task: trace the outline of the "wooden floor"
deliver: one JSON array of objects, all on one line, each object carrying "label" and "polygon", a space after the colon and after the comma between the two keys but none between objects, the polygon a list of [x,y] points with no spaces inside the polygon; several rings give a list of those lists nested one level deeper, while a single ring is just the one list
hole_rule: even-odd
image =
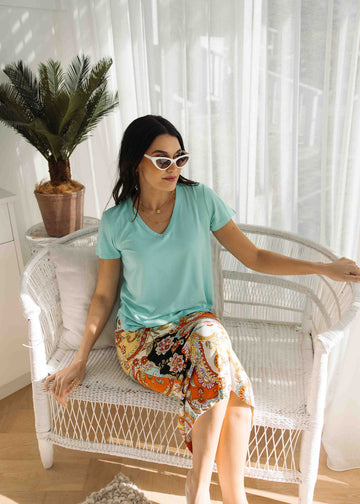
[{"label": "wooden floor", "polygon": [[[150,501],[157,504],[185,504],[184,489],[186,470],[169,466],[143,462],[129,459],[82,452],[55,447],[54,466],[45,472],[40,461],[34,427],[34,419],[32,407],[31,387],[29,386],[0,401],[0,504],[77,504],[85,499],[90,493],[104,487],[119,471],[128,476],[145,494]],[[314,504],[360,504],[360,469],[342,472],[330,471],[325,464],[325,456],[322,451],[318,478],[315,493]],[[297,485],[268,482],[247,478],[246,483],[249,504],[297,503]],[[216,472],[214,473],[211,488],[212,503],[221,503],[221,493]]]}]

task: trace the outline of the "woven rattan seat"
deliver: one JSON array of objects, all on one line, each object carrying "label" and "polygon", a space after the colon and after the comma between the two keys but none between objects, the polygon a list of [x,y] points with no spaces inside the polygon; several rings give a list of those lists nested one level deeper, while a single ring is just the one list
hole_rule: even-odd
[{"label": "woven rattan seat", "polygon": [[[312,345],[310,336],[300,333],[301,329],[293,326],[248,322],[225,318],[223,321],[231,339],[234,351],[246,365],[248,375],[253,385],[256,398],[255,424],[268,425],[278,428],[305,428],[308,424],[308,418],[305,414],[306,408],[306,392],[310,381],[312,364]],[[106,402],[114,404],[125,404],[138,405],[152,401],[157,408],[165,411],[170,410],[177,414],[179,402],[170,397],[164,396],[145,388],[127,376],[122,370],[118,360],[115,348],[92,350],[87,366],[87,373],[81,386],[71,394],[74,399],[89,401],[106,393]],[[58,349],[48,364],[49,372],[54,372],[71,364],[76,351]],[[256,349],[262,345],[263,355],[262,360],[257,359]],[[278,379],[274,379],[277,369],[282,369],[282,374]]]},{"label": "woven rattan seat", "polygon": [[[246,476],[300,484],[300,503],[311,504],[317,474],[326,389],[328,354],[344,335],[360,306],[359,284],[334,282],[320,275],[285,276],[265,275],[249,270],[226,251],[214,239],[212,243],[214,272],[215,312],[221,319],[231,338],[233,347],[252,382],[256,406],[248,453]],[[192,466],[191,456],[177,430],[179,400],[145,389],[122,372],[114,347],[91,350],[83,382],[69,397],[68,408],[61,407],[43,387],[47,374],[71,364],[75,351],[59,349],[59,341],[62,331],[62,318],[59,293],[54,269],[47,248],[34,257],[27,265],[22,276],[21,295],[29,325],[35,419],[41,457],[45,468],[51,467],[53,460],[53,444],[76,449],[105,453],[186,467]],[[336,258],[335,254],[322,246],[293,234],[256,226],[240,225],[241,230],[259,247],[301,259],[328,262]],[[92,245],[96,242],[97,228],[75,232],[59,241],[68,246]]]}]

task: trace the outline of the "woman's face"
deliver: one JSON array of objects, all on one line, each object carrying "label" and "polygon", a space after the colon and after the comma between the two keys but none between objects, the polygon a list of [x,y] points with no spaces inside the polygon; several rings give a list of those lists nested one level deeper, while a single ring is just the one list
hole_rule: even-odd
[{"label": "woman's face", "polygon": [[[169,192],[174,190],[182,169],[177,167],[173,162],[166,170],[161,170],[157,168],[150,159],[143,157],[143,158],[138,166],[138,170],[140,186],[142,192],[153,191],[155,190]],[[162,157],[175,158],[179,156],[183,153],[177,137],[166,134],[157,136],[146,152],[147,155],[154,157]]]}]

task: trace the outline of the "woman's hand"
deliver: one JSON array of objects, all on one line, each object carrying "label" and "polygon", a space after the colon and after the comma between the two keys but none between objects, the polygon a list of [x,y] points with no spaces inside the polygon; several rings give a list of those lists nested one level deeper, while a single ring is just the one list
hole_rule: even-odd
[{"label": "woman's hand", "polygon": [[357,265],[355,261],[343,257],[330,263],[325,264],[324,274],[333,280],[346,282],[349,281],[360,281],[360,269]]},{"label": "woman's hand", "polygon": [[[48,391],[50,390],[54,396],[57,402],[65,407],[67,407],[66,397],[80,384],[85,375],[85,365],[81,362],[73,362],[71,365],[47,377],[45,381],[45,390]],[[54,383],[49,388],[49,384],[52,380]]]}]

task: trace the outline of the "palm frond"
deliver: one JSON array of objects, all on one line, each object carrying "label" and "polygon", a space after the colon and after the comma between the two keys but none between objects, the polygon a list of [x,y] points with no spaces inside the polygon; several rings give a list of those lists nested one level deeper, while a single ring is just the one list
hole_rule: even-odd
[{"label": "palm frond", "polygon": [[83,56],[76,56],[72,61],[68,67],[64,76],[64,84],[67,91],[69,95],[73,94],[77,90],[82,87],[83,83],[87,77],[89,72],[90,66],[90,58],[87,56],[81,55]]},{"label": "palm frond", "polygon": [[87,126],[92,117],[97,106],[106,89],[106,85],[103,85],[96,90],[88,102],[84,113],[80,120],[79,116],[75,116],[68,130],[65,135],[66,140],[66,144],[69,151],[69,156],[79,142],[79,139],[83,137],[87,137],[87,135],[90,130]]},{"label": "palm frond", "polygon": [[28,125],[28,129],[36,134],[38,134],[45,138],[50,147],[51,153],[57,161],[61,156],[61,151],[63,146],[64,140],[62,137],[49,131],[48,125],[43,121],[37,117],[32,123]]},{"label": "palm frond", "polygon": [[66,129],[67,131],[68,124],[72,121],[81,113],[85,116],[88,114],[88,110],[84,111],[91,100],[93,94],[103,87],[107,85],[107,79],[106,75],[112,63],[112,58],[102,58],[91,70],[88,78],[83,83],[71,96],[69,102],[69,106],[59,128],[59,133],[63,134]]},{"label": "palm frond", "polygon": [[91,70],[89,75],[85,82],[84,81],[83,87],[85,94],[90,97],[93,92],[99,87],[103,85],[107,81],[106,75],[112,64],[112,58],[102,58]]},{"label": "palm frond", "polygon": [[24,125],[20,122],[9,120],[4,120],[3,115],[2,113],[0,117],[0,122],[9,127],[13,129],[19,134],[34,147],[48,160],[50,156],[50,147],[46,141],[39,135],[29,130],[28,124]]},{"label": "palm frond", "polygon": [[3,72],[8,76],[13,86],[18,92],[28,107],[32,112],[33,116],[41,116],[43,108],[40,93],[38,82],[36,76],[32,73],[31,69],[20,60],[16,63],[6,65]]},{"label": "palm frond", "polygon": [[49,144],[46,139],[42,135],[35,133],[25,128],[18,127],[14,129],[16,129],[18,133],[22,135],[28,143],[30,143],[34,147],[42,154],[45,159],[49,160],[51,156],[51,148]]},{"label": "palm frond", "polygon": [[29,122],[35,118],[29,109],[23,98],[16,89],[10,84],[6,83],[4,84],[0,84],[0,119],[5,121],[7,120],[23,122]]},{"label": "palm frond", "polygon": [[[98,122],[117,106],[119,102],[118,95],[117,91],[114,96],[105,89],[104,93],[102,94],[100,99],[96,105],[91,113],[89,112],[89,117],[88,121],[87,126],[93,129]],[[89,110],[91,106],[89,102]]]},{"label": "palm frond", "polygon": [[84,116],[86,112],[86,104],[88,100],[82,89],[78,89],[70,96],[67,109],[65,113],[59,126],[59,134],[64,134],[64,131],[67,131],[71,122],[75,120],[81,116],[81,121]]},{"label": "palm frond", "polygon": [[69,124],[67,129],[63,135],[64,142],[62,148],[61,153],[63,157],[69,157],[78,144],[77,138],[82,129],[82,126],[84,118],[82,114],[82,116],[77,115],[73,119]]},{"label": "palm frond", "polygon": [[40,81],[39,83],[41,92],[51,95],[52,97],[56,97],[63,90],[64,82],[64,74],[61,67],[61,63],[50,58],[46,64],[42,63],[39,64],[39,69]]},{"label": "palm frond", "polygon": [[10,127],[20,134],[39,151],[47,160],[50,152],[50,145],[39,135],[30,130],[29,126],[34,119],[33,115],[25,103],[22,97],[18,92],[11,84],[6,83],[4,84],[0,84],[0,121],[4,124]]},{"label": "palm frond", "polygon": [[50,59],[46,64],[42,63],[39,64],[39,74],[40,78],[39,85],[42,99],[46,112],[46,116],[42,118],[47,124],[51,132],[55,134],[59,132],[59,127],[68,103],[68,95],[64,88],[64,76],[60,62]]},{"label": "palm frond", "polygon": [[106,83],[100,89],[96,90],[88,104],[86,113],[83,121],[79,129],[78,134],[74,139],[73,146],[69,153],[70,156],[75,147],[88,138],[90,133],[102,119],[104,117],[118,105],[118,93],[112,95],[106,91]]}]

